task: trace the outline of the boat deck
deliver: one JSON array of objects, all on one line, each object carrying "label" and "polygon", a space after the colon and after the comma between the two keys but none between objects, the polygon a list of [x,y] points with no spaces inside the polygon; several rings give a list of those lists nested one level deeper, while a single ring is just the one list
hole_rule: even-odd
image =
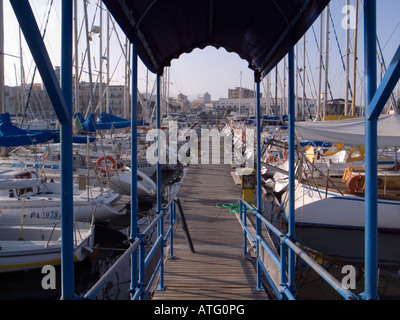
[{"label": "boat deck", "polygon": [[244,300],[248,299],[255,300],[268,299],[266,292],[256,290],[257,278],[255,268],[252,261],[243,254],[243,230],[235,214],[230,212],[227,208],[222,209],[217,207],[217,203],[236,203],[240,195],[240,189],[234,182],[230,173],[231,169],[230,165],[218,164],[203,164],[195,165],[191,164],[185,177],[179,192],[179,197],[192,241],[195,253],[191,252],[188,242],[180,225],[178,225],[174,234],[174,257],[166,262],[165,266],[164,283],[165,287],[164,291],[155,290],[152,299],[200,300]]}]

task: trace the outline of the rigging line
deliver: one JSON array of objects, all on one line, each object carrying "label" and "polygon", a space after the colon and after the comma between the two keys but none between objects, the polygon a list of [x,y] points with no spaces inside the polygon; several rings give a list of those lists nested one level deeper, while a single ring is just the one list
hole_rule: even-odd
[{"label": "rigging line", "polygon": [[[318,95],[315,82],[311,70],[311,64],[309,58],[308,52],[306,49],[306,57],[308,65],[308,68],[306,68],[306,72],[307,78],[309,84],[311,95],[313,100],[316,101],[316,97],[318,97]],[[312,81],[312,85],[311,87],[310,78],[309,80],[310,76]],[[311,76],[309,75],[310,73],[311,75]],[[313,91],[314,89],[314,93]]]},{"label": "rigging line", "polygon": [[[94,26],[95,20],[97,13],[98,7],[100,6],[96,5],[95,8],[95,10],[91,26],[92,27]],[[82,67],[83,69],[83,66],[86,60],[86,56],[88,51],[88,48],[86,47],[83,58],[82,59]],[[82,69],[81,70],[81,71],[79,75],[79,78],[77,79],[80,79],[82,74]],[[84,0],[84,2],[89,2],[86,0]]]},{"label": "rigging line", "polygon": [[172,68],[170,71],[172,75],[174,82],[176,89],[177,87],[178,92],[182,93],[181,92],[183,91],[180,90],[180,86],[179,86],[177,81],[176,80],[173,70]]},{"label": "rigging line", "polygon": [[[28,94],[26,103],[24,111],[24,115],[21,120],[21,127],[22,125],[26,114],[29,107],[30,100],[33,88],[35,76],[36,76],[37,68],[36,64],[35,66],[30,87]],[[55,0],[51,0],[50,6],[48,12],[42,37],[43,41],[44,40],[47,30],[47,28],[51,12],[51,10],[53,6],[53,1]]]},{"label": "rigging line", "polygon": [[[340,56],[342,62],[343,70],[346,72],[345,62],[344,61],[343,56],[340,45],[338,39],[336,30],[334,22],[332,17],[331,10],[328,10],[329,16],[330,16],[330,20],[332,24],[333,30]],[[350,81],[348,81],[348,86],[351,99],[352,97],[352,91]]]},{"label": "rigging line", "polygon": [[[305,84],[306,79],[303,80],[302,75],[301,76],[302,70],[300,68],[296,68],[298,69],[297,71],[299,75],[298,76],[300,81],[300,85],[303,86],[303,85],[305,86],[306,82]],[[311,113],[310,107],[308,101],[307,95],[306,92],[304,98],[306,103],[307,101],[307,105],[309,113]],[[308,78],[308,75],[307,76]]]},{"label": "rigging line", "polygon": [[397,29],[400,25],[400,22],[399,22],[390,36],[382,48],[382,50],[384,50],[386,46],[390,41],[392,37],[395,33]]},{"label": "rigging line", "polygon": [[[377,37],[377,44],[380,55],[380,57],[382,61],[383,70],[385,73],[387,69],[385,61],[382,50],[378,36]],[[392,93],[390,97],[391,97],[392,107],[395,108],[396,104],[395,98],[393,92]],[[378,58],[379,56],[377,52]]]},{"label": "rigging line", "polygon": [[[327,83],[330,95],[332,100],[335,100],[333,99],[333,95],[332,93],[330,84],[328,79],[326,79],[324,80],[328,82]],[[315,39],[318,51],[319,51],[319,46],[316,36],[314,28],[314,26],[312,26],[313,36],[314,34],[314,39]],[[325,70],[325,66],[323,60],[322,56],[321,58],[320,56],[322,67],[322,69]]]}]

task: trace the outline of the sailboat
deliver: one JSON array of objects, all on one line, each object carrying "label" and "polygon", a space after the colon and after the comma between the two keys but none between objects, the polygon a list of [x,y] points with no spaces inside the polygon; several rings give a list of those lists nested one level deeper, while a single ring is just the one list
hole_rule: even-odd
[{"label": "sailboat", "polygon": [[[45,182],[36,177],[36,172],[14,172],[14,177],[8,178],[0,179],[0,208],[1,216],[6,217],[13,217],[34,218],[39,220],[44,219],[61,220],[61,182]],[[80,190],[78,185],[74,185],[73,189],[74,217],[75,221],[88,222],[92,221],[100,222],[109,220],[116,216],[123,215],[126,213],[126,205],[117,201],[121,198],[121,195],[112,190],[105,191],[98,187],[85,187],[84,190]]]},{"label": "sailboat", "polygon": [[[56,265],[61,263],[61,222],[47,219],[38,219],[14,217],[5,217],[1,215],[0,218],[0,273],[20,271],[43,267],[46,265]],[[93,228],[91,224],[74,222],[74,261],[82,261],[90,254],[93,243]]]},{"label": "sailboat", "polygon": [[[296,232],[299,242],[305,246],[332,256],[355,261],[362,261],[364,257],[363,245],[365,220],[365,200],[364,196],[365,176],[364,166],[348,166],[341,176],[320,171],[320,177],[308,174],[307,167],[312,165],[306,161],[307,154],[299,152],[298,157],[297,178],[295,182],[295,214]],[[392,168],[388,170],[388,163],[378,170],[378,200],[377,204],[379,249],[379,263],[387,265],[400,265],[400,174],[397,170],[397,162],[392,162]],[[354,119],[319,122],[297,123],[296,128],[301,139],[306,140],[321,139],[328,142],[335,142],[353,146],[359,146],[364,144],[364,119]],[[380,117],[378,121],[378,147],[396,150],[400,140],[400,116],[395,114]],[[284,225],[288,218],[286,212],[280,211],[279,225]],[[281,199],[281,204],[286,204],[288,193],[284,192]]]}]

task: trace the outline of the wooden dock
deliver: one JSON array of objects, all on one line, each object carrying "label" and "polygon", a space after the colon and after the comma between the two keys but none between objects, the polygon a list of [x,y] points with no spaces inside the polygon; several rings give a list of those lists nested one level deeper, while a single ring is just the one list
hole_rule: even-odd
[{"label": "wooden dock", "polygon": [[170,299],[181,300],[231,300],[235,299],[240,300],[260,300],[268,298],[266,292],[256,290],[256,272],[252,261],[245,257],[243,249],[243,230],[235,214],[229,212],[229,209],[222,209],[217,207],[217,203],[236,203],[240,195],[240,187],[236,185],[232,178],[230,165],[218,164],[203,164],[195,165],[191,164],[185,177],[178,195],[181,202],[195,252],[192,253],[180,224],[176,228],[174,235],[174,257],[165,263],[164,283],[165,287],[164,291],[155,290],[152,299],[166,300]]}]

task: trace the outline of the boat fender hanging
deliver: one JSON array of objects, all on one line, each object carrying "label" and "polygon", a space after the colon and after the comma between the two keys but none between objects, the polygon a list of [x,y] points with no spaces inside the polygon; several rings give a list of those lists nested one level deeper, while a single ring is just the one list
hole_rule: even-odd
[{"label": "boat fender hanging", "polygon": [[[109,172],[114,169],[115,169],[117,165],[116,161],[113,157],[109,156],[103,157],[105,156],[103,156],[99,158],[97,162],[97,168],[100,172],[105,174],[105,173]],[[104,161],[109,161],[113,164],[110,166],[109,167],[106,163],[106,168],[101,167],[101,163]]]}]

